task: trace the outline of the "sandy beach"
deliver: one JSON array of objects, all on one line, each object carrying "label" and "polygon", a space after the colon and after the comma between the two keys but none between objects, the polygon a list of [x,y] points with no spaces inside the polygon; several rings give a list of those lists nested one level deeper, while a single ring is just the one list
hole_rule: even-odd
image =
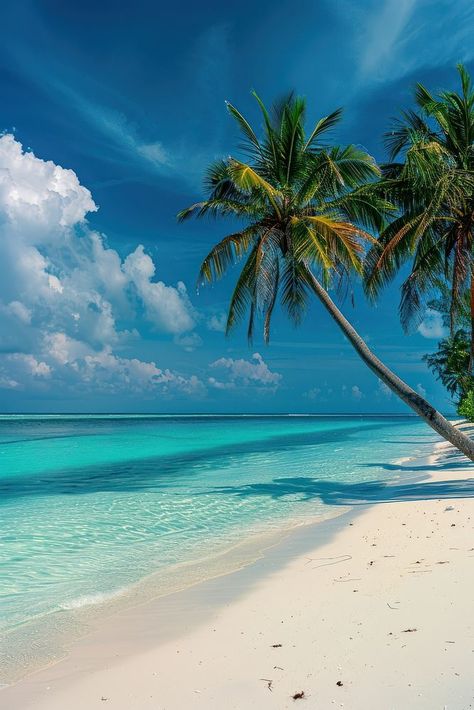
[{"label": "sandy beach", "polygon": [[[7,710],[53,710],[95,708],[121,710],[165,710],[241,708],[343,707],[358,710],[367,708],[465,710],[474,706],[474,624],[473,619],[474,557],[474,470],[447,449],[440,449],[429,463],[401,462],[399,476],[370,506],[361,498],[350,513],[327,522],[298,529],[264,554],[255,564],[127,611],[105,621],[104,625],[75,645],[67,658],[2,691],[0,705]],[[429,471],[430,479],[404,484],[404,469],[422,475]]]}]

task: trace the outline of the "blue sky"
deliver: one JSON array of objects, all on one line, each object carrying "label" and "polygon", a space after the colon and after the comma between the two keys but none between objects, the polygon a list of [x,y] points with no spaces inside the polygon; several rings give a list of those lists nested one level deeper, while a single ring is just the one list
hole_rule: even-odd
[{"label": "blue sky", "polygon": [[[385,157],[380,139],[392,116],[410,104],[414,82],[421,81],[434,89],[455,85],[455,64],[461,60],[473,71],[474,8],[470,2],[408,0],[229,3],[159,3],[142,0],[64,2],[57,0],[9,2],[2,3],[0,82],[2,96],[0,154],[0,407],[2,411],[285,412],[405,412],[404,407],[379,386],[317,303],[296,332],[278,312],[269,348],[258,339],[249,349],[243,330],[226,339],[222,331],[223,315],[236,272],[214,287],[195,292],[198,264],[213,242],[226,233],[225,223],[201,222],[176,223],[176,212],[201,197],[201,177],[208,161],[235,151],[236,133],[224,103],[228,99],[258,123],[250,91],[253,87],[269,102],[291,89],[307,97],[310,121],[343,104],[346,115],[334,139],[362,145],[381,161]],[[428,316],[420,331],[405,337],[397,320],[398,286],[394,283],[375,308],[356,290],[355,308],[347,301],[343,310],[381,358],[446,412],[450,402],[420,358],[433,349],[442,331],[437,315]]]}]

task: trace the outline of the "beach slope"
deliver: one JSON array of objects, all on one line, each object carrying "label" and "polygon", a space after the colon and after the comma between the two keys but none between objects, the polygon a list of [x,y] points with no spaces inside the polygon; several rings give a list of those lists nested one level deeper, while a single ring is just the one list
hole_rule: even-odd
[{"label": "beach slope", "polygon": [[[1,706],[13,710],[80,710],[97,708],[115,710],[212,710],[254,708],[341,707],[359,710],[370,708],[463,710],[474,707],[474,623],[473,610],[474,568],[474,472],[449,452],[430,465],[431,479],[400,486],[400,478],[376,504],[357,506],[322,535],[320,525],[307,528],[299,542],[286,540],[249,568],[207,582],[163,600],[148,603],[114,619],[75,646],[68,658],[10,687],[0,695]],[[159,630],[171,624],[175,633],[161,634]]]}]

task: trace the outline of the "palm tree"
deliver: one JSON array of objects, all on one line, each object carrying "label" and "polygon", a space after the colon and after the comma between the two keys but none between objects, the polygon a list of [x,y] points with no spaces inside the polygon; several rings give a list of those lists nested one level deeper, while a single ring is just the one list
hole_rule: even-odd
[{"label": "palm tree", "polygon": [[[436,311],[441,314],[444,328],[450,327],[451,332],[452,290],[449,277],[448,280],[443,274],[443,277],[433,279],[433,284],[435,291],[435,297],[427,301],[427,308]],[[470,331],[471,320],[470,289],[465,289],[458,299],[456,318],[456,326],[466,331]]]},{"label": "palm tree", "polygon": [[391,162],[382,167],[383,178],[381,184],[384,193],[398,208],[397,216],[381,234],[377,244],[370,249],[365,264],[365,284],[367,293],[374,298],[406,261],[411,261],[411,272],[402,285],[400,312],[402,325],[407,330],[422,320],[427,298],[438,290],[440,275],[444,277],[449,285],[449,325],[453,336],[468,297],[469,305],[470,373],[474,375],[474,261],[473,256],[474,214],[474,93],[470,77],[463,65],[458,65],[461,87],[461,92],[447,91],[434,95],[418,83],[415,96],[419,112],[407,111],[386,136],[386,142]]},{"label": "palm tree", "polygon": [[248,162],[232,157],[213,163],[208,170],[205,182],[207,198],[180,212],[178,218],[182,220],[192,215],[229,217],[239,220],[240,227],[217,244],[203,261],[200,273],[200,282],[210,282],[221,277],[229,267],[246,257],[228,306],[227,333],[248,313],[248,338],[252,338],[256,315],[262,316],[264,338],[268,342],[273,311],[278,297],[293,323],[300,323],[309,294],[314,294],[334,319],[360,356],[373,372],[436,431],[474,461],[474,443],[448,421],[422,397],[385,366],[373,353],[334,303],[327,291],[331,285],[346,285],[352,273],[361,274],[365,245],[375,241],[369,232],[381,230],[392,206],[373,189],[372,181],[380,174],[374,160],[364,151],[351,145],[344,147],[327,147],[321,142],[325,135],[340,120],[340,109],[319,120],[309,134],[305,133],[305,100],[291,95],[268,111],[258,96],[254,94],[263,115],[263,136],[260,140],[250,124],[233,105],[227,105],[243,136],[242,150]]},{"label": "palm tree", "polygon": [[465,331],[460,328],[452,335],[441,340],[435,353],[426,355],[423,358],[427,363],[429,367],[446,388],[451,395],[456,398],[458,405],[473,388],[473,381],[468,369],[469,361],[469,340]]},{"label": "palm tree", "polygon": [[[470,293],[466,290],[459,302],[456,321],[457,329],[439,342],[435,353],[426,354],[423,359],[452,396],[456,399],[457,410],[460,414],[459,408],[461,403],[474,387],[474,379],[469,369],[471,344],[468,332],[471,324],[470,301]],[[438,292],[436,298],[427,302],[428,308],[441,314],[444,326],[450,325],[451,319],[451,307],[452,295],[450,285],[444,278],[434,282]]]}]

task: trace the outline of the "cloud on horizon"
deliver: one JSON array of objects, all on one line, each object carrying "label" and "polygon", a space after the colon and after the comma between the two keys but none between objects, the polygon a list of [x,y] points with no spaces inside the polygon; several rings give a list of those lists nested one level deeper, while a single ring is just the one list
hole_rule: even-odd
[{"label": "cloud on horizon", "polygon": [[218,370],[223,373],[218,380],[212,376],[208,379],[209,385],[213,388],[222,390],[227,389],[245,388],[251,386],[257,386],[260,391],[269,391],[274,392],[279,386],[282,379],[282,375],[271,371],[259,353],[254,353],[250,360],[243,359],[221,358],[211,363],[210,368]]}]

